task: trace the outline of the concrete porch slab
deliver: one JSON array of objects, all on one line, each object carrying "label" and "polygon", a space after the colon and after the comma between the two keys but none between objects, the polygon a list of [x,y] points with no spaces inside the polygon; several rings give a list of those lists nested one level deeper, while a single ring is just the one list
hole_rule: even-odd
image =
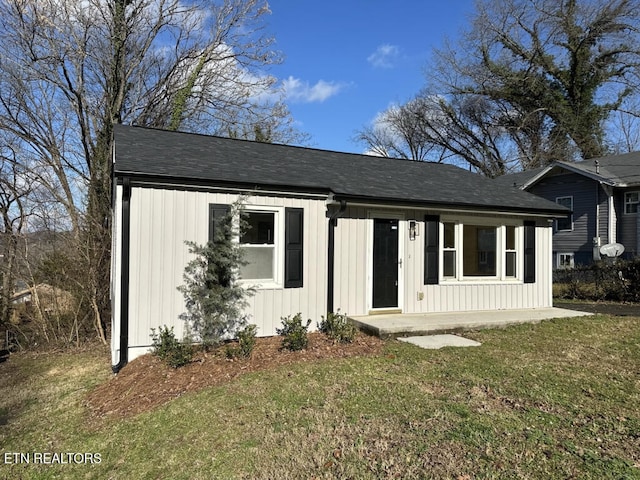
[{"label": "concrete porch slab", "polygon": [[354,316],[349,317],[357,327],[368,333],[384,338],[394,338],[408,334],[416,336],[438,333],[448,333],[487,328],[504,327],[509,325],[525,323],[536,323],[542,320],[557,318],[567,318],[581,316],[594,315],[591,313],[551,307],[551,308],[482,311],[418,314],[393,314]]},{"label": "concrete porch slab", "polygon": [[451,346],[456,347],[469,347],[480,346],[482,343],[452,334],[437,334],[435,335],[403,337],[398,337],[397,340],[413,344],[425,349],[438,349]]}]

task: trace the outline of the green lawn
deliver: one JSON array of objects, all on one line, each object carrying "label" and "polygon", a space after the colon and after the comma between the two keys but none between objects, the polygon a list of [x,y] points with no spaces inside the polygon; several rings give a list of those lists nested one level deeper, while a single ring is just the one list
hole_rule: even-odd
[{"label": "green lawn", "polygon": [[[16,355],[0,366],[0,418],[8,416],[8,424],[0,427],[0,478],[224,479],[229,478],[405,478],[594,478],[640,478],[640,318],[597,316],[477,332],[466,335],[483,343],[479,348],[452,348],[430,351],[392,340],[383,355],[373,358],[355,358],[303,364],[243,376],[228,384],[184,396],[156,410],[125,420],[110,419],[100,424],[88,422],[84,399],[87,390],[110,376],[107,353]],[[100,453],[100,464],[7,464],[13,453],[62,452]]]}]

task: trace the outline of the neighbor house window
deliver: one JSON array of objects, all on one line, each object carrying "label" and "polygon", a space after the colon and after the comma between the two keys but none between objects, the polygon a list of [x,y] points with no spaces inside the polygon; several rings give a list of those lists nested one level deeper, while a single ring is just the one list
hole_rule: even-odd
[{"label": "neighbor house window", "polygon": [[455,223],[447,222],[443,224],[444,228],[443,242],[443,277],[456,277],[456,227]]},{"label": "neighbor house window", "polygon": [[574,253],[558,253],[558,259],[557,264],[558,268],[573,268],[574,266]]},{"label": "neighbor house window", "polygon": [[[567,217],[556,219],[556,231],[568,231],[573,229],[573,214],[571,212]],[[573,211],[573,196],[567,196],[565,197],[560,197],[556,198],[556,203],[566,207]]]},{"label": "neighbor house window", "polygon": [[640,192],[627,192],[624,196],[624,214],[636,214],[638,211],[638,206],[640,203]]},{"label": "neighbor house window", "polygon": [[275,251],[276,221],[276,212],[249,211],[245,213],[246,228],[240,237],[239,243],[244,253],[244,259],[246,264],[240,267],[240,277],[244,280],[274,280]]},{"label": "neighbor house window", "polygon": [[493,226],[463,225],[463,274],[465,277],[472,276],[496,276],[497,227]]}]

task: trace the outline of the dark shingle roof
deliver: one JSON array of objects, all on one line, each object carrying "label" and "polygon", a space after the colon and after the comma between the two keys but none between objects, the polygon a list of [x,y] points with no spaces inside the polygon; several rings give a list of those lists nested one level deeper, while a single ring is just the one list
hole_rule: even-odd
[{"label": "dark shingle roof", "polygon": [[548,167],[540,167],[538,168],[532,169],[504,175],[503,175],[492,180],[501,188],[506,187],[511,187],[522,188],[525,184],[538,175]]},{"label": "dark shingle roof", "polygon": [[614,155],[575,162],[555,161],[548,166],[501,176],[494,180],[499,186],[516,185],[520,188],[527,186],[531,183],[536,183],[554,168],[559,168],[577,173],[615,187],[629,187],[640,186],[640,152],[633,152],[625,154]]},{"label": "dark shingle roof", "polygon": [[384,158],[314,149],[136,127],[115,125],[115,160],[114,171],[116,176],[163,178],[167,181],[188,180],[205,184],[228,183],[253,188],[287,188],[303,192],[324,191],[346,198],[367,200],[373,202],[399,202],[424,205],[447,205],[488,209],[564,214],[563,209],[553,203],[514,188],[497,188],[491,180],[451,165]]},{"label": "dark shingle roof", "polygon": [[602,178],[612,185],[623,187],[640,185],[640,152],[632,152],[626,154],[609,156],[591,159],[579,162],[557,162],[561,166],[565,165],[594,178]]}]

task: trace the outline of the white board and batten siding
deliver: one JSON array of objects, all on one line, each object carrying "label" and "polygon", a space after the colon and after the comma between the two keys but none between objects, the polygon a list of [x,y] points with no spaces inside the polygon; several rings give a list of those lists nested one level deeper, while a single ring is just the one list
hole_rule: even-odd
[{"label": "white board and batten siding", "polygon": [[[551,225],[545,218],[537,217],[536,236],[536,282],[524,283],[521,278],[508,281],[486,280],[442,281],[437,285],[424,285],[424,217],[425,213],[454,217],[455,213],[384,207],[350,206],[338,220],[335,235],[334,309],[349,315],[362,315],[371,312],[372,290],[372,256],[374,218],[398,218],[399,257],[402,261],[399,274],[399,310],[404,313],[429,313],[463,311],[540,308],[552,306],[551,272],[552,268]],[[208,240],[209,204],[231,204],[238,198],[236,194],[133,186],[130,205],[129,321],[129,360],[148,352],[151,342],[151,329],[165,325],[174,327],[177,336],[182,338],[184,325],[179,316],[185,312],[184,297],[176,288],[183,284],[184,268],[192,257],[185,240],[203,244]],[[303,288],[286,288],[282,285],[260,287],[249,301],[250,322],[256,324],[260,336],[274,336],[283,316],[302,313],[304,319],[310,318],[312,329],[326,312],[327,301],[328,227],[325,199],[290,195],[262,194],[248,197],[246,208],[272,208],[281,212],[287,207],[302,208],[304,212],[303,243]],[[114,365],[119,361],[120,309],[120,278],[122,267],[117,261],[112,270],[113,312],[112,346]],[[117,186],[115,199],[113,258],[122,257],[121,230],[122,186]],[[502,223],[506,218],[520,226],[526,217],[493,215],[477,213],[474,217],[484,217],[484,222]],[[409,220],[417,221],[419,235],[410,241],[408,230]],[[520,228],[518,268],[523,271],[523,236]]]},{"label": "white board and batten siding", "polygon": [[[546,219],[538,219],[536,229],[536,282],[524,283],[521,279],[513,281],[478,280],[452,281],[442,281],[436,285],[424,285],[424,215],[428,212],[417,210],[390,210],[385,214],[379,209],[369,209],[365,207],[349,207],[338,222],[335,240],[335,308],[348,315],[365,315],[371,313],[371,275],[373,218],[379,215],[392,216],[399,219],[399,252],[402,262],[399,275],[399,309],[404,313],[428,313],[485,310],[544,308],[552,306],[552,290],[551,279],[552,265],[551,249],[552,229]],[[419,234],[414,241],[409,239],[408,230],[409,220],[417,221]],[[520,234],[519,270],[523,268],[523,240]],[[499,222],[505,217],[483,216],[487,219]],[[432,211],[428,213],[446,215],[446,213]],[[522,224],[523,217],[517,219]]]},{"label": "white board and batten siding", "polygon": [[[184,241],[193,241],[201,245],[208,241],[209,204],[232,204],[239,196],[235,194],[188,190],[132,187],[130,210],[129,319],[129,360],[148,352],[151,342],[151,329],[163,326],[173,327],[178,339],[184,335],[184,323],[179,316],[185,312],[184,296],[176,288],[183,284],[184,268],[193,257]],[[258,336],[274,336],[282,316],[301,312],[304,318],[311,318],[313,327],[326,310],[326,282],[327,246],[325,204],[324,200],[298,197],[257,195],[246,197],[246,207],[275,207],[283,210],[287,207],[304,208],[303,257],[303,288],[285,288],[281,285],[267,288],[257,287],[256,294],[248,299],[249,305],[245,312],[250,315],[249,322],[258,325]],[[122,186],[117,186],[114,231],[116,239],[113,252],[120,257],[122,248],[119,231],[121,227]],[[119,349],[119,304],[114,304],[113,350]],[[120,266],[116,266],[112,272],[115,292],[120,288]],[[284,223],[284,215],[280,215],[280,224]]]}]

